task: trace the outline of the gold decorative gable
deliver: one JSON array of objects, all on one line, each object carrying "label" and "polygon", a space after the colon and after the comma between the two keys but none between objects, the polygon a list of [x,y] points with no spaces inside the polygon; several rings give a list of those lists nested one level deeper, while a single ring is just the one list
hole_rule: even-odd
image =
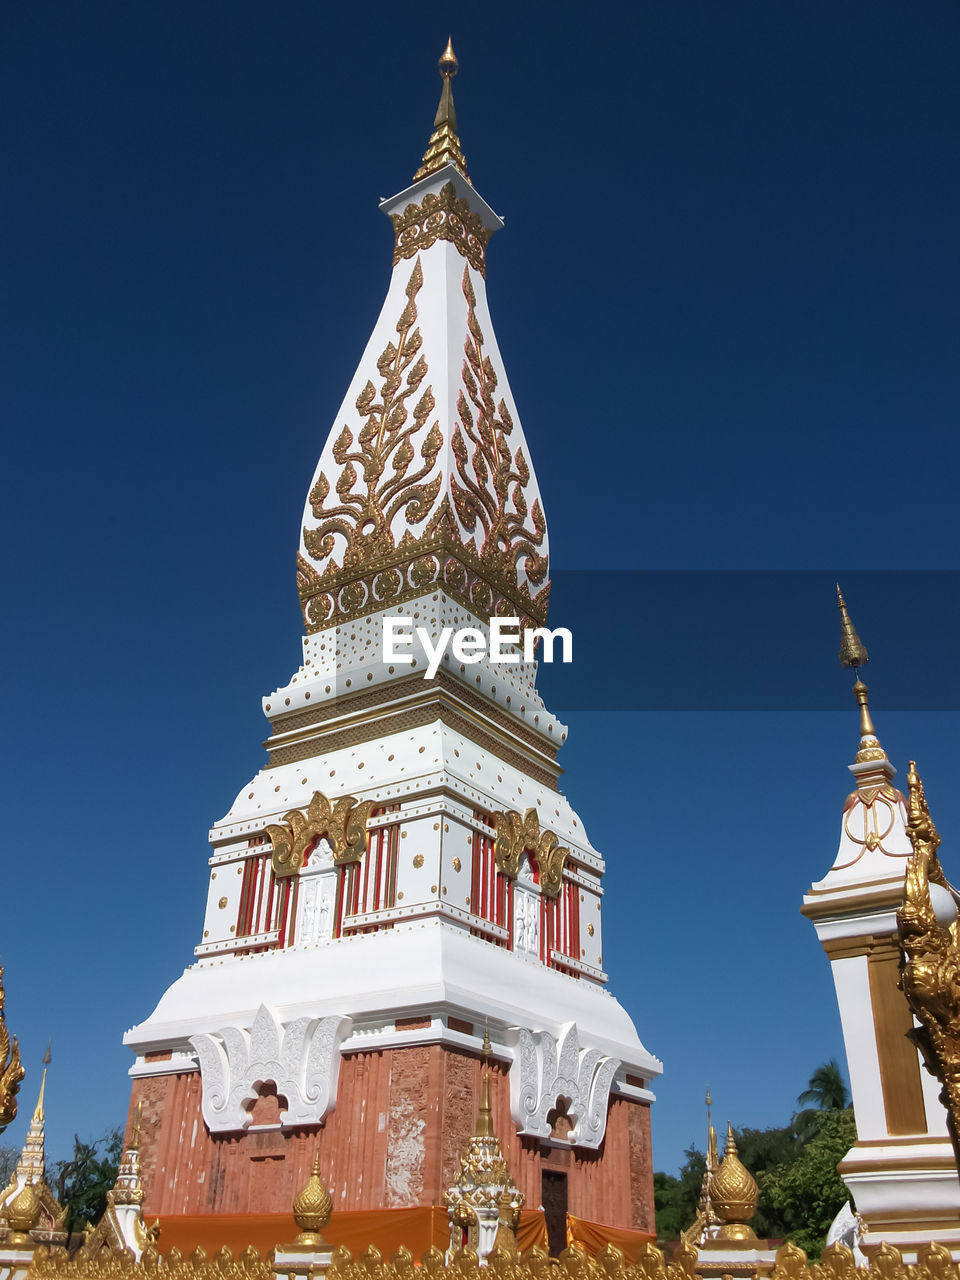
[{"label": "gold decorative gable", "polygon": [[302,865],[307,851],[317,838],[325,837],[332,847],[335,866],[359,861],[368,846],[366,825],[374,805],[372,801],[359,802],[351,795],[333,802],[316,790],[306,810],[294,809],[285,814],[283,824],[269,824],[263,833],[273,842],[272,867],[275,876],[282,878],[296,874]]},{"label": "gold decorative gable", "polygon": [[21,1063],[17,1037],[13,1038],[12,1042],[5,1022],[4,1013],[5,995],[3,985],[3,969],[0,965],[0,1131],[6,1128],[17,1115],[17,1094],[25,1074]]},{"label": "gold decorative gable", "polygon": [[534,854],[540,867],[540,882],[543,893],[552,898],[558,897],[562,886],[563,869],[570,849],[560,846],[557,835],[546,829],[541,830],[537,809],[529,808],[522,817],[518,811],[501,812],[494,816],[496,832],[494,855],[497,868],[511,879],[517,877],[521,857],[526,851]]},{"label": "gold decorative gable", "polygon": [[[339,475],[320,474],[308,498],[316,525],[303,528],[305,556],[298,556],[298,586],[308,634],[440,589],[481,617],[520,616],[521,626],[544,623],[549,593],[545,519],[538,498],[529,506],[524,493],[532,475],[522,448],[510,449],[513,422],[504,400],[496,401],[497,382],[475,311],[476,298],[466,266],[462,282],[468,325],[457,413],[450,440],[456,472],[446,493],[440,456],[444,441],[419,330],[416,298],[424,282],[419,257],[406,286],[407,303],[397,323],[398,342],[389,342],[378,360],[379,389],[368,380],[355,404],[363,423],[357,435],[345,424],[332,449]],[[341,561],[333,557],[336,547],[342,546]]]}]

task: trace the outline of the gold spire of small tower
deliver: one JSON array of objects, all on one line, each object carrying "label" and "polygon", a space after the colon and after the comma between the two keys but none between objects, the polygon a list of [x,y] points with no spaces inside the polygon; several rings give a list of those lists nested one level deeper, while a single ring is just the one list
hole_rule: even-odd
[{"label": "gold spire of small tower", "polygon": [[838,607],[841,615],[841,643],[838,657],[841,665],[856,670],[858,675],[853,691],[860,708],[860,745],[854,761],[858,764],[887,760],[886,753],[877,738],[868,703],[868,687],[859,677],[859,668],[868,664],[869,655],[853,625],[839,584],[837,584]]},{"label": "gold spire of small tower", "polygon": [[434,128],[420,167],[414,175],[414,182],[437,172],[447,165],[453,165],[466,180],[470,181],[458,134],[452,87],[452,80],[460,68],[450,38],[437,64],[443,81],[442,92],[434,123]]}]

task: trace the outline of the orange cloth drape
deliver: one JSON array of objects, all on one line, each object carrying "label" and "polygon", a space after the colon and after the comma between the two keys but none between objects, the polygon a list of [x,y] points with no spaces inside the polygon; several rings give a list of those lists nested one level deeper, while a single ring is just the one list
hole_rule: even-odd
[{"label": "orange cloth drape", "polygon": [[[335,1212],[323,1234],[331,1247],[346,1246],[356,1257],[374,1244],[387,1259],[403,1244],[410,1250],[416,1260],[431,1244],[445,1251],[449,1244],[449,1219],[445,1207],[429,1207],[345,1212]],[[278,1245],[293,1242],[298,1231],[290,1214],[276,1215],[230,1215],[166,1216],[161,1218],[160,1250],[164,1253],[175,1247],[188,1256],[199,1245],[211,1256],[226,1244],[236,1255],[252,1244],[262,1256]],[[518,1247],[522,1253],[536,1244],[546,1248],[547,1236],[543,1212],[536,1210],[522,1212],[518,1232]]]},{"label": "orange cloth drape", "polygon": [[[415,1208],[344,1212],[335,1212],[322,1235],[333,1248],[344,1245],[356,1256],[373,1244],[388,1258],[403,1244],[417,1257],[433,1244],[444,1250],[450,1241],[446,1208],[428,1206]],[[262,1256],[278,1245],[295,1241],[298,1230],[291,1215],[236,1215],[213,1214],[192,1216],[166,1216],[161,1218],[160,1251],[165,1253],[175,1246],[186,1255],[200,1245],[210,1256],[226,1245],[236,1254],[252,1244]]]},{"label": "orange cloth drape", "polygon": [[593,1256],[607,1244],[613,1244],[622,1250],[630,1261],[635,1260],[636,1256],[645,1244],[656,1240],[655,1233],[614,1227],[581,1219],[567,1214],[567,1245],[577,1245]]}]

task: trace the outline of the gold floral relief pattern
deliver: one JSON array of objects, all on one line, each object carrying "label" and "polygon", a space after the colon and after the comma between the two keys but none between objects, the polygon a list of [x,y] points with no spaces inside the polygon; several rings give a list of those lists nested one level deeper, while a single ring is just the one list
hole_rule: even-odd
[{"label": "gold floral relief pattern", "polygon": [[501,812],[494,815],[496,834],[494,849],[495,862],[501,873],[511,878],[517,876],[522,855],[526,852],[534,853],[540,868],[540,882],[543,893],[550,898],[558,897],[562,886],[563,870],[570,849],[560,846],[558,838],[553,832],[541,828],[537,810],[529,807],[523,815],[516,811]]},{"label": "gold floral relief pattern", "polygon": [[[462,289],[468,306],[468,328],[456,427],[451,440],[457,475],[451,478],[451,493],[441,493],[444,475],[437,462],[444,438],[437,420],[423,433],[436,407],[417,321],[416,298],[424,282],[418,257],[406,287],[407,303],[397,324],[398,340],[389,342],[378,360],[379,390],[369,380],[355,403],[364,424],[356,436],[345,424],[332,450],[340,471],[334,482],[322,471],[308,499],[317,525],[303,530],[306,555],[297,556],[298,587],[308,634],[439,589],[481,616],[519,616],[523,627],[545,622],[549,592],[547,556],[542,550],[547,528],[538,499],[529,510],[524,493],[531,472],[521,449],[509,450],[513,422],[504,402],[495,400],[497,381],[475,313],[476,299],[465,267]],[[398,540],[392,528],[402,514],[408,528]],[[342,564],[333,557],[342,538]],[[321,571],[312,562],[327,561]]]},{"label": "gold floral relief pattern", "polygon": [[444,439],[435,420],[419,448],[419,464],[412,438],[421,433],[436,404],[430,385],[418,394],[429,370],[421,352],[422,340],[417,321],[416,297],[423,284],[423,271],[418,258],[406,286],[407,303],[397,323],[398,343],[389,342],[377,362],[381,381],[379,390],[368,380],[356,402],[357,413],[365,421],[356,438],[345,424],[333,447],[333,458],[341,468],[332,498],[329,478],[322,472],[308,497],[318,526],[304,531],[305,546],[313,559],[323,560],[332,554],[338,533],[346,540],[343,568],[353,567],[396,546],[391,523],[402,508],[409,525],[420,524],[430,512],[442,485],[442,473],[432,474]]},{"label": "gold floral relief pattern", "polygon": [[524,491],[530,479],[530,468],[520,447],[512,456],[508,440],[513,431],[513,420],[503,399],[496,403],[497,377],[489,357],[484,354],[484,337],[476,316],[476,298],[467,268],[463,269],[462,290],[468,306],[467,333],[462,370],[463,385],[457,405],[460,422],[454,429],[451,441],[458,475],[450,480],[457,514],[464,528],[480,537],[480,559],[502,574],[515,574],[521,556],[526,577],[537,586],[545,582],[548,565],[547,556],[541,552],[547,525],[538,498],[529,510]]},{"label": "gold floral relief pattern", "polygon": [[366,825],[374,805],[372,801],[359,802],[351,795],[332,802],[317,790],[305,810],[294,809],[285,814],[283,824],[269,824],[263,834],[273,843],[272,866],[275,877],[296,875],[302,865],[307,851],[318,838],[325,837],[332,847],[335,866],[359,861],[367,847],[368,839]]},{"label": "gold floral relief pattern", "polygon": [[450,242],[475,270],[485,277],[486,268],[485,255],[486,245],[493,232],[485,227],[480,216],[471,212],[467,200],[457,197],[454,185],[448,182],[439,193],[427,193],[420,204],[411,203],[401,213],[391,215],[395,236],[394,265],[430,247],[439,240]]}]

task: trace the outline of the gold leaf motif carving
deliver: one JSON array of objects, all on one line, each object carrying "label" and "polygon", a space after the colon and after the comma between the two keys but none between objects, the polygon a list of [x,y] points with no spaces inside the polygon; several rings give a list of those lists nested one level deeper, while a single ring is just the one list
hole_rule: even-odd
[{"label": "gold leaf motif carving", "polygon": [[570,850],[561,846],[555,833],[541,828],[537,810],[529,807],[523,815],[516,811],[501,812],[494,816],[496,835],[494,850],[495,862],[501,873],[511,878],[516,878],[522,855],[528,851],[536,856],[540,870],[540,882],[543,893],[550,898],[558,898],[562,885],[563,869]]},{"label": "gold leaf motif carving", "polygon": [[[531,472],[521,449],[508,447],[514,424],[503,400],[496,401],[497,381],[475,311],[476,300],[467,267],[461,284],[468,308],[468,328],[453,448],[457,475],[451,477],[451,493],[440,495],[444,473],[436,467],[444,436],[435,420],[417,449],[415,445],[435,409],[431,386],[420,392],[429,371],[421,351],[416,302],[424,277],[418,258],[406,287],[407,303],[397,325],[398,343],[389,342],[378,360],[380,390],[368,381],[355,403],[364,424],[356,435],[345,424],[332,450],[341,471],[333,483],[322,471],[309,496],[316,527],[304,529],[304,547],[311,560],[328,562],[321,572],[302,555],[297,556],[298,586],[308,633],[422,595],[425,590],[441,586],[448,594],[482,616],[520,616],[522,626],[544,623],[549,593],[547,555],[541,551],[547,528],[538,499],[529,507],[523,491]],[[393,526],[401,512],[408,527],[397,541]],[[342,564],[331,558],[340,537],[344,545]],[[411,528],[427,521],[419,535]]]},{"label": "gold leaf motif carving", "polygon": [[294,809],[285,814],[283,824],[269,824],[263,832],[273,845],[272,866],[275,877],[296,875],[302,865],[306,852],[316,839],[325,837],[332,847],[335,866],[359,861],[368,846],[366,825],[374,805],[372,801],[359,802],[351,795],[333,802],[316,790],[306,810]]},{"label": "gold leaf motif carving", "polygon": [[438,193],[427,193],[419,204],[411,203],[400,213],[391,215],[395,236],[394,265],[434,245],[438,240],[450,242],[475,270],[485,277],[486,266],[485,255],[486,245],[493,232],[485,227],[480,216],[471,212],[467,200],[457,197],[454,184],[447,182]]}]

